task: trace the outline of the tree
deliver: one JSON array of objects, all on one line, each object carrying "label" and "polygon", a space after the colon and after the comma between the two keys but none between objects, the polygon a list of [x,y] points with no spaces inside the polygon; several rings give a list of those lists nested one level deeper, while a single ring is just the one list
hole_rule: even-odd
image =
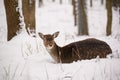
[{"label": "tree", "polygon": [[112,0],[112,6],[115,8],[113,9],[117,11],[118,9],[119,13],[118,11],[119,15],[119,25],[120,23],[120,0]]},{"label": "tree", "polygon": [[[8,41],[12,39],[16,34],[17,30],[18,32],[20,28],[21,28],[19,24],[20,24],[20,18],[19,20],[20,15],[19,11],[16,10],[18,6],[18,0],[4,0],[5,9],[6,13],[6,18],[7,22],[8,34],[7,32],[8,36],[7,39]],[[34,32],[35,34],[35,0],[22,0],[23,7],[22,5],[23,9],[22,7],[23,11],[24,19],[26,26],[25,26],[27,30],[28,28]],[[28,31],[27,31],[28,33],[30,32]]]},{"label": "tree", "polygon": [[55,2],[55,0],[51,0],[54,2]]},{"label": "tree", "polygon": [[87,17],[85,10],[85,5],[84,7],[85,3],[84,5],[85,1],[84,3],[85,0],[78,0],[78,35],[88,35],[88,30]]},{"label": "tree", "polygon": [[102,0],[101,1],[102,6],[104,3],[104,1]]},{"label": "tree", "polygon": [[60,4],[64,3],[62,1],[62,0],[60,0]]},{"label": "tree", "polygon": [[119,9],[120,7],[120,0],[112,0],[112,6],[113,6],[116,11],[118,7]]},{"label": "tree", "polygon": [[20,28],[19,22],[20,24],[19,16],[19,12],[16,11],[16,6],[17,8],[18,4],[17,0],[4,0],[4,2],[6,14],[7,25],[8,31],[7,36],[8,34],[7,39],[8,41],[12,39],[16,34],[17,30],[21,29]]},{"label": "tree", "polygon": [[26,27],[27,32],[29,33],[28,29],[28,27],[30,31],[33,31],[30,33],[35,33],[35,25],[36,27],[35,21],[36,23],[35,18],[35,0],[22,0],[22,6],[23,4],[22,8],[23,6],[23,11],[24,19]]},{"label": "tree", "polygon": [[112,0],[106,0],[106,4],[107,14],[107,21],[106,34],[107,36],[111,35],[111,31],[112,23]]},{"label": "tree", "polygon": [[93,6],[92,1],[93,0],[90,0],[90,7],[92,7]]},{"label": "tree", "polygon": [[43,4],[43,0],[39,0],[38,3],[39,3],[39,7]]},{"label": "tree", "polygon": [[72,0],[73,9],[74,21],[74,26],[78,25],[77,24],[77,18],[76,5],[76,0]]}]

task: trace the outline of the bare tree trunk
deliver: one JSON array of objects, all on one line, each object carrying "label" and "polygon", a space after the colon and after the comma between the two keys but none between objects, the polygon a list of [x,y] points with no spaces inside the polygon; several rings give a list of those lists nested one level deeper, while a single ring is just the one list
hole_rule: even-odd
[{"label": "bare tree trunk", "polygon": [[106,33],[107,36],[111,35],[111,31],[112,23],[112,0],[106,0],[106,4],[107,14],[107,25],[106,32],[107,34]]},{"label": "bare tree trunk", "polygon": [[120,23],[120,6],[119,8],[119,25]]},{"label": "bare tree trunk", "polygon": [[88,35],[88,29],[87,18],[84,5],[84,0],[78,0],[78,35]]},{"label": "bare tree trunk", "polygon": [[76,7],[76,1],[74,0],[72,0],[73,9],[74,21],[74,26],[78,25],[77,24],[77,20]]},{"label": "bare tree trunk", "polygon": [[35,25],[36,27],[35,20],[35,0],[22,0],[23,8],[24,22],[25,20],[26,29],[28,32],[29,34],[28,27],[34,34],[35,32]]},{"label": "bare tree trunk", "polygon": [[60,4],[62,4],[62,0],[60,0]]},{"label": "bare tree trunk", "polygon": [[12,39],[16,34],[17,30],[21,29],[20,28],[19,22],[20,24],[19,16],[19,12],[16,11],[16,7],[18,6],[18,1],[16,0],[4,0],[4,2],[6,14],[7,21],[8,33],[7,32],[8,36],[7,39],[8,41]]},{"label": "bare tree trunk", "polygon": [[103,5],[104,4],[104,0],[101,0],[101,4]]},{"label": "bare tree trunk", "polygon": [[93,0],[90,0],[90,7],[92,7],[93,6],[92,1]]},{"label": "bare tree trunk", "polygon": [[39,1],[38,4],[39,2],[39,7],[43,4],[43,0],[39,0]]},{"label": "bare tree trunk", "polygon": [[54,2],[55,2],[55,0],[51,0]]}]

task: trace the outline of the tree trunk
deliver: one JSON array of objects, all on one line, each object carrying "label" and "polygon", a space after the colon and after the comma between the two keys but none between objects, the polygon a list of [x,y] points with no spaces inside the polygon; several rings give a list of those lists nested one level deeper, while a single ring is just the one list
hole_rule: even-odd
[{"label": "tree trunk", "polygon": [[8,41],[12,39],[16,34],[17,30],[21,29],[20,28],[19,22],[20,24],[19,16],[19,12],[16,11],[16,7],[18,6],[18,1],[16,0],[4,0],[4,2],[6,14],[7,26],[8,30],[7,35],[8,33],[7,39]]},{"label": "tree trunk", "polygon": [[92,1],[93,0],[90,0],[90,7],[92,7],[93,6]]},{"label": "tree trunk", "polygon": [[35,25],[36,27],[35,22],[35,0],[22,0],[23,10],[24,19],[26,27],[27,32],[29,33],[28,28],[34,33],[35,33]]},{"label": "tree trunk", "polygon": [[104,3],[104,1],[102,0],[101,1],[102,6]]},{"label": "tree trunk", "polygon": [[78,0],[78,35],[88,35],[88,29],[87,18],[84,5],[84,0]]},{"label": "tree trunk", "polygon": [[107,36],[111,35],[111,31],[112,23],[112,0],[106,0],[106,4],[107,14],[107,25],[106,32],[107,34],[106,33]]},{"label": "tree trunk", "polygon": [[74,21],[74,26],[78,25],[77,24],[77,20],[76,7],[76,1],[74,0],[72,0],[73,9]]},{"label": "tree trunk", "polygon": [[60,4],[62,4],[62,0],[60,0]]},{"label": "tree trunk", "polygon": [[51,0],[54,2],[55,2],[55,0]]},{"label": "tree trunk", "polygon": [[43,0],[39,0],[38,3],[39,3],[39,7],[43,4]]},{"label": "tree trunk", "polygon": [[120,23],[120,6],[119,8],[119,25]]}]

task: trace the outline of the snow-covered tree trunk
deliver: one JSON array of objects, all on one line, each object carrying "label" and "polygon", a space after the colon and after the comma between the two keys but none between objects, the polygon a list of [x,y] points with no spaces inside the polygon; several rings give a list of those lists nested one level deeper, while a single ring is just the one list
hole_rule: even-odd
[{"label": "snow-covered tree trunk", "polygon": [[[35,25],[36,27],[35,21],[36,23],[35,16],[35,0],[22,0],[22,5],[24,18],[26,28],[28,31],[28,27],[29,29],[32,33],[35,33]],[[29,34],[29,31],[28,32]]]},{"label": "snow-covered tree trunk", "polygon": [[78,0],[78,35],[88,35],[88,29],[87,18],[85,10],[84,3],[85,0]]},{"label": "snow-covered tree trunk", "polygon": [[8,41],[12,39],[16,34],[17,30],[21,29],[20,28],[19,22],[20,24],[19,16],[19,12],[16,11],[16,7],[18,6],[18,1],[16,0],[4,0],[5,10],[6,12],[6,16],[7,20],[6,18],[7,22],[7,30],[8,28],[7,36],[8,34],[7,39]]}]

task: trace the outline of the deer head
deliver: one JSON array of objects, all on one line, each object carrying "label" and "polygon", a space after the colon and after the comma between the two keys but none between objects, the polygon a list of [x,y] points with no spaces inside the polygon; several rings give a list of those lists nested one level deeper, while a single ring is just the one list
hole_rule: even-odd
[{"label": "deer head", "polygon": [[41,33],[38,33],[40,37],[43,41],[44,45],[47,49],[52,49],[56,43],[55,44],[54,38],[56,38],[59,34],[59,32],[57,32],[53,33],[51,36],[51,34],[47,34],[45,35]]}]

